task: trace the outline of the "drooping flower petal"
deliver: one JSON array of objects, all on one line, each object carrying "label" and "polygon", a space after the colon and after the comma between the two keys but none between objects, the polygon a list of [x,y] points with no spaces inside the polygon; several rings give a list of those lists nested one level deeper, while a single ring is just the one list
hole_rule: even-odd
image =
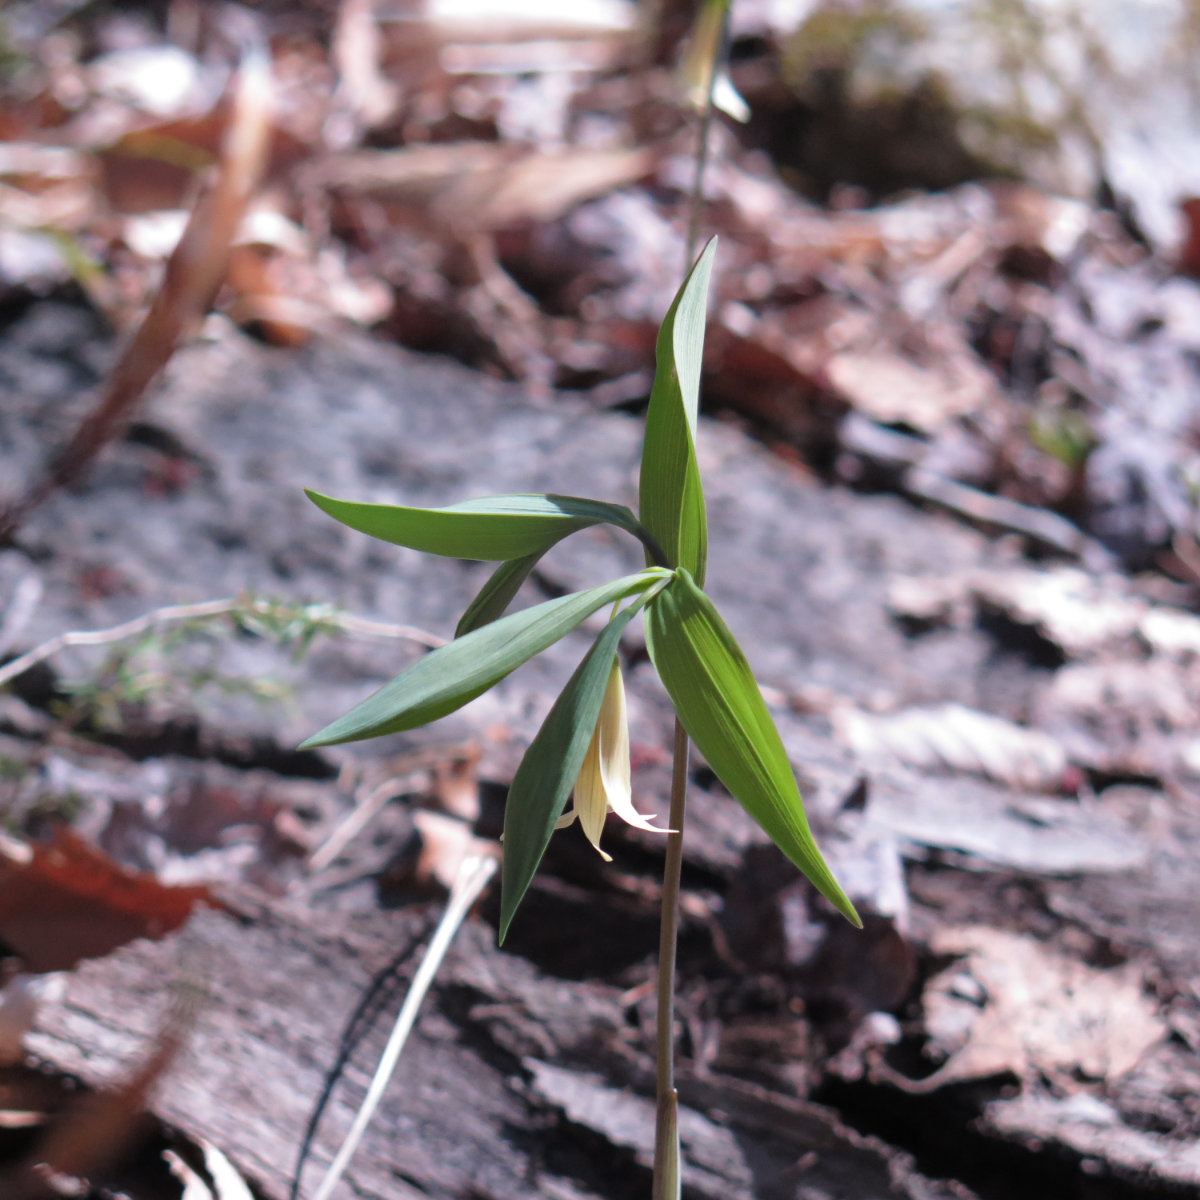
[{"label": "drooping flower petal", "polygon": [[650,823],[650,819],[637,812],[632,804],[630,749],[625,692],[618,659],[613,664],[601,704],[600,714],[574,788],[572,810],[557,821],[556,828],[567,827],[578,817],[585,836],[607,862],[612,858],[599,845],[607,812],[612,811],[629,824],[653,832],[670,832]]}]

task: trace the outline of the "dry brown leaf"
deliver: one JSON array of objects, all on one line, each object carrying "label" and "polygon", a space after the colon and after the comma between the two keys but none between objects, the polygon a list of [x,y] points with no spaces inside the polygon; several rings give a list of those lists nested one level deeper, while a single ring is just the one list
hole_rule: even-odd
[{"label": "dry brown leaf", "polygon": [[242,326],[254,325],[271,344],[293,348],[306,345],[326,314],[326,310],[299,298],[286,285],[285,264],[269,250],[253,245],[237,245],[231,251],[227,282],[235,297],[225,309],[228,316]]},{"label": "dry brown leaf", "polygon": [[8,1200],[34,1200],[74,1193],[73,1184],[115,1164],[141,1131],[152,1090],[176,1059],[191,1028],[195,1013],[195,995],[177,995],[148,1052],[126,1078],[104,1089],[84,1095],[52,1123],[23,1162],[0,1176],[0,1193]]},{"label": "dry brown leaf", "polygon": [[1026,1083],[1044,1075],[1066,1090],[1075,1090],[1081,1080],[1113,1081],[1133,1068],[1148,1050],[1167,1035],[1168,1028],[1147,992],[1141,970],[1134,964],[1103,970],[1066,958],[1032,938],[980,925],[940,930],[930,946],[934,954],[956,956],[956,962],[931,980],[924,994],[925,1023],[933,1048],[948,1060],[932,1075],[909,1089],[927,1092],[950,1083],[1011,1074]]},{"label": "dry brown leaf", "polygon": [[528,221],[552,221],[579,204],[644,176],[652,169],[653,153],[646,150],[569,150],[557,153],[540,153],[483,141],[408,147],[392,151],[366,151],[327,157],[309,177],[336,193],[371,197],[385,206],[415,210],[422,223],[479,232]]},{"label": "dry brown leaf", "polygon": [[918,364],[904,358],[895,350],[883,348],[871,350],[856,350],[835,354],[824,366],[833,388],[851,407],[885,424],[901,424],[923,433],[932,433],[949,422],[985,408],[997,396],[996,384],[982,365],[966,354],[940,355],[929,364]]},{"label": "dry brown leaf", "polygon": [[1179,206],[1185,222],[1186,235],[1178,260],[1180,270],[1194,276],[1200,276],[1200,198],[1190,197],[1181,201]]},{"label": "dry brown leaf", "polygon": [[9,851],[0,862],[0,937],[23,961],[23,970],[38,973],[68,969],[84,958],[101,956],[138,937],[159,938],[184,924],[197,903],[215,903],[207,887],[166,887],[150,874],[128,871],[66,829],[59,829],[49,844]]},{"label": "dry brown leaf", "polygon": [[184,335],[207,313],[225,276],[235,235],[264,166],[269,131],[272,88],[269,61],[258,51],[249,54],[240,69],[234,95],[233,113],[223,139],[219,169],[210,189],[201,196],[167,265],[162,284],[143,321],[118,360],[102,394],[35,488],[14,506],[0,514],[0,540],[12,533],[26,514],[59,487],[76,478],[126,423]]}]

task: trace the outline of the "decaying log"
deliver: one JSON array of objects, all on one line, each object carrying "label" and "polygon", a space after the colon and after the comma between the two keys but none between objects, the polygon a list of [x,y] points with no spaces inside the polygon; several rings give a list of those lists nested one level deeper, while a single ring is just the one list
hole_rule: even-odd
[{"label": "decaying log", "polygon": [[[648,1190],[652,1136],[651,1064],[643,1037],[630,1029],[616,988],[551,979],[495,947],[493,930],[477,919],[466,926],[443,969],[379,1115],[350,1169],[344,1194],[390,1200],[421,1196],[579,1199],[636,1195]],[[80,968],[68,979],[64,999],[43,1009],[29,1046],[41,1060],[96,1085],[117,1076],[144,1051],[176,980],[201,981],[208,997],[184,1057],[162,1086],[154,1111],[183,1132],[219,1146],[271,1200],[286,1198],[304,1131],[336,1055],[346,1021],[371,983],[404,949],[417,947],[429,930],[427,915],[412,909],[353,921],[322,919],[242,896],[239,916],[205,909],[180,933],[160,942],[142,941]],[[688,1162],[684,1180],[689,1195],[724,1200],[893,1200],[933,1200],[966,1194],[917,1176],[904,1155],[846,1128],[831,1110],[722,1076],[684,1079],[682,1129]],[[348,1126],[384,1039],[387,1023],[380,1013],[335,1084],[303,1175],[310,1191]],[[384,1009],[394,1012],[399,1003],[394,977]],[[406,955],[398,975],[409,975],[418,955]]]}]

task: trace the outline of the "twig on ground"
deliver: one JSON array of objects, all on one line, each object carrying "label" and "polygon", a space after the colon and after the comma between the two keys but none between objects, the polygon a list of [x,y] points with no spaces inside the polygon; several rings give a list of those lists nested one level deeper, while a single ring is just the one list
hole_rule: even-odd
[{"label": "twig on ground", "polygon": [[414,978],[368,1091],[349,1132],[328,1172],[314,1194],[313,1200],[328,1200],[337,1186],[378,1106],[416,1019],[421,1004],[456,932],[472,906],[481,894],[497,868],[497,858],[489,856],[471,856],[463,860],[450,895],[446,910]]},{"label": "twig on ground", "polygon": [[[227,598],[196,603],[162,607],[107,629],[88,631],[68,631],[51,638],[0,667],[0,687],[69,647],[104,645],[128,639],[166,625],[227,615],[246,614],[268,617],[277,612],[280,606],[270,601],[242,598]],[[308,610],[313,620],[331,629],[355,636],[410,640],[430,648],[445,645],[445,639],[416,627],[375,621],[349,614],[341,614],[322,606],[313,606]]]},{"label": "twig on ground", "polygon": [[1090,538],[1073,523],[1053,512],[1028,506],[1002,496],[992,495],[924,469],[910,469],[903,476],[903,489],[913,496],[934,503],[970,520],[1026,536],[1044,547],[1072,557],[1081,557],[1089,547]]},{"label": "twig on ground", "polygon": [[394,776],[376,787],[360,802],[311,855],[307,866],[312,873],[320,872],[331,864],[352,839],[357,836],[374,817],[392,800],[401,798],[411,790],[408,776]]}]

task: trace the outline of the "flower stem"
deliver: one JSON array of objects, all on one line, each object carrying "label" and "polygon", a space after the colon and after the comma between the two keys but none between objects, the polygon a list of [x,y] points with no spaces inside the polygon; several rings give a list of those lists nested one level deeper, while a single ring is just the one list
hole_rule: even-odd
[{"label": "flower stem", "polygon": [[[690,740],[677,718],[675,723],[669,822],[663,880],[657,992],[656,1065],[657,1100],[653,1200],[676,1200],[668,1187],[679,1166],[675,1114],[674,1044],[674,1000],[677,934]],[[674,1160],[675,1170],[669,1169]]]},{"label": "flower stem", "polygon": [[[671,799],[662,891],[656,1014],[656,1090],[657,1096],[654,1165],[652,1200],[680,1200],[681,1164],[678,1137],[674,1060],[674,1005],[679,904],[690,741],[677,717],[674,728]],[[690,270],[695,257],[703,208],[703,184],[708,158],[708,147],[713,111],[713,95],[723,37],[718,35],[713,41],[698,134],[694,182],[690,197],[684,271]],[[730,0],[725,0],[720,14],[722,31],[728,16]]]}]

